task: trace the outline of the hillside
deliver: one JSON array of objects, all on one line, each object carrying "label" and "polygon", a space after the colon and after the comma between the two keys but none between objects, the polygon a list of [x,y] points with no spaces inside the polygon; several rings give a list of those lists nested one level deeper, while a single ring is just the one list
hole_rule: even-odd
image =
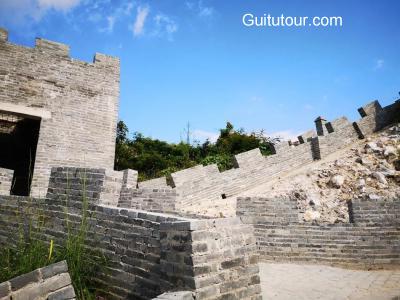
[{"label": "hillside", "polygon": [[344,149],[334,153],[323,159],[289,173],[283,175],[274,180],[242,193],[241,196],[287,197],[297,200],[298,206],[301,212],[300,216],[305,222],[331,223],[348,221],[348,200],[359,198],[367,198],[371,199],[390,198],[400,195],[400,162],[399,158],[400,148],[400,123],[376,133],[365,139],[359,141]]}]

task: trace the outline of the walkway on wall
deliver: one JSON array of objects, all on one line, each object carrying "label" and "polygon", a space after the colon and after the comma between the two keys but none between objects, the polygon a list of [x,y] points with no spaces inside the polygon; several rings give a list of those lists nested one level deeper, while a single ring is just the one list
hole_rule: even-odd
[{"label": "walkway on wall", "polygon": [[395,300],[400,299],[400,270],[371,271],[351,270],[318,265],[281,264],[260,263],[260,271],[263,299],[267,299],[284,300],[284,299],[311,300],[321,299],[326,300],[379,300]]},{"label": "walkway on wall", "polygon": [[271,187],[275,185],[277,181],[283,181],[287,178],[300,174],[305,174],[308,170],[312,169],[317,168],[321,165],[328,162],[333,162],[343,157],[343,154],[350,150],[352,148],[354,148],[366,142],[364,140],[359,140],[339,150],[336,150],[327,156],[323,157],[322,159],[313,161],[300,167],[281,174],[272,180],[267,181],[263,184],[255,186],[254,188],[250,189],[230,198],[244,197],[259,196],[264,194],[269,191]]}]

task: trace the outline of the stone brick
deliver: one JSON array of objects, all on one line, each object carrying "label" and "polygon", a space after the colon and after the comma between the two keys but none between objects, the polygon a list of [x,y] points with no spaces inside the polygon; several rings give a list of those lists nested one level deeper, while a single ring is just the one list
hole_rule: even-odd
[{"label": "stone brick", "polygon": [[29,284],[37,282],[40,280],[40,274],[38,270],[36,270],[31,272],[17,277],[10,280],[10,283],[12,291],[16,291]]},{"label": "stone brick", "polygon": [[40,269],[41,274],[43,279],[46,279],[62,273],[67,273],[68,271],[68,267],[66,261],[60,261],[62,262],[55,263],[49,266]]},{"label": "stone brick", "polygon": [[11,291],[11,287],[9,282],[2,282],[4,283],[0,283],[0,299],[4,297],[8,296]]},{"label": "stone brick", "polygon": [[242,258],[235,258],[230,260],[224,261],[221,263],[221,267],[224,269],[227,269],[239,266],[244,264],[244,259]]},{"label": "stone brick", "polygon": [[73,287],[72,286],[68,286],[64,288],[63,288],[52,293],[48,295],[48,300],[62,300],[71,299],[75,298],[75,292]]}]

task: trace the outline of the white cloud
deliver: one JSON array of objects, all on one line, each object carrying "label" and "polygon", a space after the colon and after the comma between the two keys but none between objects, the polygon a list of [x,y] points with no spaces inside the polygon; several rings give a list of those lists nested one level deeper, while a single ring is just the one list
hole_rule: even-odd
[{"label": "white cloud", "polygon": [[27,21],[39,22],[45,14],[51,10],[62,12],[67,12],[71,10],[80,4],[81,0],[0,0],[0,17],[6,19],[11,22],[16,24],[25,25]]},{"label": "white cloud", "polygon": [[264,103],[264,98],[259,96],[254,96],[250,98],[249,101],[250,103],[255,104],[260,104]]},{"label": "white cloud", "polygon": [[113,15],[106,17],[107,22],[107,26],[105,28],[101,29],[100,28],[100,32],[103,32],[112,33],[114,28],[115,20],[116,20],[115,16],[111,16]]},{"label": "white cloud", "polygon": [[273,132],[271,133],[267,133],[266,136],[274,138],[279,138],[286,141],[287,140],[297,140],[297,137],[303,132],[292,130],[284,130],[282,131]]},{"label": "white cloud", "polygon": [[374,69],[376,70],[381,69],[385,66],[384,65],[385,61],[383,59],[379,59],[377,60],[376,60]]},{"label": "white cloud", "polygon": [[214,8],[212,7],[201,7],[199,13],[198,13],[200,17],[209,17],[213,15],[214,13]]},{"label": "white cloud", "polygon": [[135,21],[132,27],[132,31],[134,35],[134,36],[138,36],[143,35],[144,31],[144,27],[145,25],[146,19],[149,13],[149,7],[147,6],[139,6],[137,9],[137,13]]},{"label": "white cloud", "polygon": [[149,4],[144,6],[137,6],[137,12],[136,17],[134,22],[129,28],[133,33],[135,37],[141,36],[156,37],[167,37],[168,40],[173,40],[173,35],[178,29],[178,24],[170,17],[160,12],[156,14],[153,18],[149,19],[150,12],[150,8]]},{"label": "white cloud", "polygon": [[178,30],[178,26],[176,22],[169,17],[163,14],[157,14],[154,18],[155,24],[155,28],[153,32],[153,35],[157,36],[161,36],[165,34],[166,34],[168,39],[172,41],[172,35]]},{"label": "white cloud", "polygon": [[314,108],[314,106],[308,103],[304,105],[304,109],[310,111],[308,110],[313,110]]},{"label": "white cloud", "polygon": [[126,15],[130,15],[132,10],[134,6],[134,3],[132,2],[130,2],[126,4],[123,9],[123,13]]},{"label": "white cloud", "polygon": [[191,10],[194,8],[194,3],[189,1],[186,1],[185,4],[188,9]]},{"label": "white cloud", "polygon": [[38,6],[45,9],[50,9],[52,8],[59,11],[67,11],[73,8],[79,4],[80,2],[80,0],[38,0]]},{"label": "white cloud", "polygon": [[90,13],[88,17],[88,20],[95,23],[101,21],[102,17],[102,15],[100,13],[96,12],[92,13]]},{"label": "white cloud", "polygon": [[[107,17],[101,17],[101,20],[105,20],[106,24],[105,28],[100,28],[99,31],[102,32],[108,33],[112,33],[114,29],[114,25],[119,21],[124,18],[131,15],[131,12],[134,6],[134,2],[123,2],[120,6],[116,7],[114,10],[113,9]],[[97,19],[97,18],[93,20],[93,18],[88,19],[95,22],[99,21]],[[100,7],[99,10],[101,10]]]},{"label": "white cloud", "polygon": [[219,133],[215,132],[205,131],[206,130],[197,129],[192,132],[193,139],[198,141],[203,142],[208,139],[211,142],[216,142],[219,136]]},{"label": "white cloud", "polygon": [[203,2],[204,1],[200,0],[196,2],[186,1],[185,3],[186,7],[190,10],[196,12],[199,17],[210,17],[215,14],[215,10],[213,7],[209,6],[204,6]]}]

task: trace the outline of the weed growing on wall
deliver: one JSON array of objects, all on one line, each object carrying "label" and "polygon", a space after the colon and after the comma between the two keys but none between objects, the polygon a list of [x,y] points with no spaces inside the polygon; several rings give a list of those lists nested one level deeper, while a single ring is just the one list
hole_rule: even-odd
[{"label": "weed growing on wall", "polygon": [[90,209],[90,205],[86,189],[86,177],[84,173],[80,180],[81,193],[80,214],[78,221],[75,215],[72,221],[68,207],[72,207],[69,197],[70,187],[68,179],[67,182],[67,191],[65,196],[64,211],[65,238],[60,243],[46,237],[44,233],[44,228],[52,228],[51,223],[46,224],[47,219],[45,215],[45,211],[38,199],[30,199],[25,203],[24,198],[16,198],[17,203],[14,214],[8,222],[16,224],[17,228],[18,239],[16,244],[8,247],[3,247],[0,251],[0,283],[21,275],[46,266],[59,261],[66,260],[68,265],[70,276],[78,299],[84,300],[95,299],[97,287],[93,279],[98,272],[105,273],[107,264],[107,260],[101,252],[91,248],[87,244],[88,235],[92,233],[91,222],[94,216]]},{"label": "weed growing on wall", "polygon": [[[66,195],[65,210],[67,233],[65,245],[59,249],[58,260],[66,260],[69,268],[69,272],[78,299],[94,299],[96,290],[97,288],[93,280],[94,276],[99,272],[104,272],[106,268],[107,260],[101,252],[89,247],[86,243],[88,235],[91,230],[90,222],[94,216],[89,207],[89,201],[86,194],[87,193],[86,184],[86,174],[81,175],[82,199],[81,216],[79,224],[76,224],[70,220],[68,210],[69,204],[69,194]],[[68,186],[68,191],[70,190]]]},{"label": "weed growing on wall", "polygon": [[34,203],[30,197],[29,200],[18,207],[16,207],[14,212],[15,222],[18,228],[18,238],[15,247],[5,247],[0,250],[0,282],[6,281],[17,276],[27,273],[55,262],[55,258],[50,250],[53,243],[52,241],[46,242],[39,238],[41,234],[44,225],[45,219],[41,209],[37,209],[42,205],[39,203]]}]

